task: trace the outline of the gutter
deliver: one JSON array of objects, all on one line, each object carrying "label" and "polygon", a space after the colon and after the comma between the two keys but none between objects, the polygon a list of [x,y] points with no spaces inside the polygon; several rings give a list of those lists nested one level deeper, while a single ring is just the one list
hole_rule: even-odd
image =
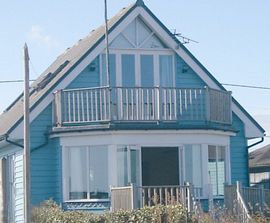
[{"label": "gutter", "polygon": [[[21,148],[24,148],[24,146],[16,142],[9,139],[9,135],[4,135],[0,136],[0,141],[5,141],[10,144],[17,146]],[[31,148],[31,152],[32,152],[41,148],[45,146],[49,143],[49,137],[47,133],[46,135],[46,141],[42,144],[32,149]]]},{"label": "gutter", "polygon": [[5,135],[5,138],[4,139],[6,142],[19,147],[22,148],[24,148],[24,146],[14,141],[12,141],[8,139],[9,137],[9,135]]},{"label": "gutter", "polygon": [[248,186],[250,186],[250,173],[249,158],[249,149],[263,142],[264,141],[264,137],[261,137],[261,140],[250,145],[246,147],[247,149],[247,155],[248,153],[247,160],[248,174]]},{"label": "gutter", "polygon": [[251,145],[247,146],[248,151],[250,148],[255,146],[263,142],[264,142],[264,137],[262,137],[261,140]]}]

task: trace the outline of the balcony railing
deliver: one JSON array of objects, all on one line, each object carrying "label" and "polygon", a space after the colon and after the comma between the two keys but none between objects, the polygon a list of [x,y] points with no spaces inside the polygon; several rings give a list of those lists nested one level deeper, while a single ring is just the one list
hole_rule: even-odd
[{"label": "balcony railing", "polygon": [[139,122],[156,121],[205,121],[228,124],[231,124],[232,119],[231,114],[231,96],[230,92],[216,90],[208,88],[166,88],[154,87],[150,88],[136,87],[132,88],[120,87],[101,87],[97,88],[76,89],[56,91],[55,96],[55,116],[57,126],[87,124],[114,121],[127,121],[131,122],[135,121]]}]

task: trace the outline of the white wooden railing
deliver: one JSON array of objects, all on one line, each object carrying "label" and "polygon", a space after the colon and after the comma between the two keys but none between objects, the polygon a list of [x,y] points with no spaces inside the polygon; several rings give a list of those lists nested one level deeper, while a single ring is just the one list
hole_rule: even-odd
[{"label": "white wooden railing", "polygon": [[[248,205],[247,204],[247,200],[245,194],[244,192],[243,194],[243,189],[241,186],[240,182],[237,182],[236,185],[225,185],[225,206],[229,214],[233,214],[236,218],[238,223],[252,223],[255,221],[251,218],[250,214],[250,210]],[[249,188],[245,188],[245,190],[251,189]]]},{"label": "white wooden railing", "polygon": [[[195,202],[196,199],[193,186],[189,184],[185,186],[142,186],[138,187],[133,185],[125,187],[115,187],[111,188],[111,203],[113,211],[122,209],[123,210],[131,210],[137,208],[141,208],[146,206],[163,205],[169,205],[182,204],[186,208],[189,213],[195,211],[197,205]],[[202,190],[197,190],[198,192]]]},{"label": "white wooden railing", "polygon": [[185,89],[181,88],[161,88],[157,87],[147,88],[137,87],[133,88],[119,87],[97,87],[99,88],[74,89],[57,91],[55,94],[55,117],[57,126],[72,124],[96,123],[112,121],[192,121],[208,121],[220,123],[231,124],[232,119],[231,114],[231,96],[230,92],[220,91],[207,88],[202,88],[198,89],[194,88]]}]

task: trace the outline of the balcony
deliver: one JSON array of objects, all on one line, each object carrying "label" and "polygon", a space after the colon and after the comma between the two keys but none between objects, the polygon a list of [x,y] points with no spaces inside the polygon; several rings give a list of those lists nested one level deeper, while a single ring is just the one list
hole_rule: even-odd
[{"label": "balcony", "polygon": [[211,123],[223,125],[231,125],[232,120],[231,103],[231,93],[208,88],[168,88],[154,87],[150,88],[136,87],[132,88],[122,87],[100,87],[96,88],[72,89],[56,91],[55,96],[55,115],[56,127],[83,126],[96,124],[113,123],[179,123],[177,124]]}]

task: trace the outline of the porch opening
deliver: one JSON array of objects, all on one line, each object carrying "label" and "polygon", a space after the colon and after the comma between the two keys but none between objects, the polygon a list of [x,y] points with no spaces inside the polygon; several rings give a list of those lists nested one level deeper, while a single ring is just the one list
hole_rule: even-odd
[{"label": "porch opening", "polygon": [[179,185],[179,158],[178,147],[143,147],[142,150],[142,186],[154,186],[175,185]]}]

